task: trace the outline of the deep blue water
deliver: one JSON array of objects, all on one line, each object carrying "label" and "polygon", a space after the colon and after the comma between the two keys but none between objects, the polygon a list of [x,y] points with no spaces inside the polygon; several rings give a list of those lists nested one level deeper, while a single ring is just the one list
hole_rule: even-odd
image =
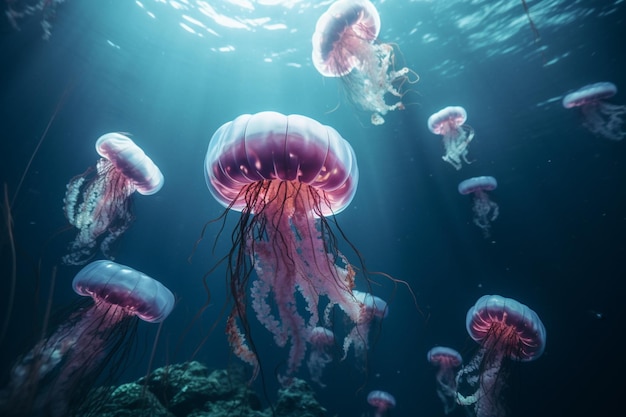
[{"label": "deep blue water", "polygon": [[[390,315],[373,334],[366,375],[356,370],[352,358],[329,365],[323,378],[329,387],[315,390],[330,415],[358,416],[371,411],[364,398],[372,388],[392,392],[399,403],[390,416],[444,415],[435,393],[434,369],[426,362],[426,352],[434,345],[452,346],[469,358],[477,345],[467,336],[464,319],[468,309],[483,294],[498,294],[518,300],[535,310],[547,328],[547,347],[541,359],[517,365],[511,379],[510,415],[602,415],[621,405],[623,334],[626,309],[623,302],[626,250],[626,143],[598,138],[583,128],[579,111],[562,109],[561,96],[586,84],[606,80],[626,89],[624,48],[618,45],[626,13],[623,1],[526,1],[541,38],[534,36],[520,1],[374,1],[382,19],[381,41],[395,43],[401,52],[397,57],[421,77],[404,99],[407,109],[389,113],[383,126],[371,126],[368,113],[357,110],[343,96],[339,80],[321,77],[311,63],[311,33],[328,3],[291,1],[292,7],[244,2],[215,2],[214,10],[239,22],[240,28],[227,27],[199,12],[199,2],[177,3],[68,0],[57,7],[49,40],[43,40],[38,14],[21,20],[19,32],[3,20],[0,41],[0,179],[8,188],[17,253],[17,298],[6,339],[2,343],[2,384],[14,359],[34,344],[55,266],[54,307],[61,308],[77,299],[69,285],[78,268],[59,264],[73,236],[61,209],[67,181],[97,161],[94,140],[108,131],[130,132],[165,174],[165,186],[156,196],[134,196],[136,221],[116,246],[115,259],[163,281],[180,300],[164,325],[154,365],[188,360],[208,333],[196,358],[216,369],[238,360],[230,355],[220,312],[226,299],[225,275],[220,269],[206,279],[213,298],[199,321],[193,318],[206,300],[202,277],[229,248],[228,232],[211,248],[221,225],[212,223],[189,264],[188,259],[205,223],[224,211],[207,190],[202,165],[209,139],[218,127],[241,114],[267,110],[305,115],[337,129],[354,147],[360,170],[358,194],[337,220],[371,271],[382,271],[410,284],[422,314],[406,289],[376,275],[375,295],[390,301]],[[476,135],[468,150],[472,163],[457,171],[441,160],[443,145],[425,126],[428,116],[447,105],[463,105]],[[471,221],[471,199],[456,192],[459,181],[476,175],[493,175],[500,186],[489,195],[500,205],[500,217],[493,223],[491,239],[485,239]],[[274,346],[268,334],[253,320],[270,396],[278,387],[273,371],[288,353]],[[155,326],[141,324],[137,354],[118,382],[144,376]],[[4,220],[1,247],[3,320],[10,281],[11,259]],[[34,151],[34,158],[18,191],[19,181]],[[626,104],[620,91],[610,102]],[[38,150],[37,145],[51,118],[52,122]],[[230,215],[225,228],[234,227],[235,217]]]}]

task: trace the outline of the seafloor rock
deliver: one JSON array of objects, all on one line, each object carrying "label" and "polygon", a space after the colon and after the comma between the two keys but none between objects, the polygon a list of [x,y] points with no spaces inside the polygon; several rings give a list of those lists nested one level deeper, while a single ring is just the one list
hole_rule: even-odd
[{"label": "seafloor rock", "polygon": [[300,379],[294,378],[289,386],[283,389],[280,389],[277,403],[275,407],[275,415],[278,417],[289,417],[293,416],[304,417],[324,417],[326,414],[326,409],[321,406],[314,397],[314,392],[310,386],[304,381]]},{"label": "seafloor rock", "polygon": [[150,416],[157,417],[292,417],[324,417],[327,411],[314,399],[314,392],[306,382],[295,378],[288,387],[279,390],[276,406],[261,411],[261,402],[257,396],[246,384],[242,374],[236,370],[216,370],[211,372],[199,362],[187,362],[157,369],[147,377],[141,378],[136,382],[122,385],[116,388],[104,399],[101,394],[93,396],[100,399],[93,403],[97,411],[91,410],[90,414],[102,417]]}]

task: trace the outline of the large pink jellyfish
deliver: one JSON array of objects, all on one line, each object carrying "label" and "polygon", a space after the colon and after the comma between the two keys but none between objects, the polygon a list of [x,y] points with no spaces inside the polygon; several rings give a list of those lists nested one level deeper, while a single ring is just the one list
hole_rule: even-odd
[{"label": "large pink jellyfish", "polygon": [[334,344],[335,340],[334,333],[325,327],[317,326],[310,330],[308,341],[311,346],[307,363],[311,379],[322,387],[325,387],[321,380],[322,375],[326,365],[332,361],[332,357],[329,351]]},{"label": "large pink jellyfish", "polygon": [[464,108],[459,106],[449,106],[431,115],[428,120],[428,127],[431,132],[443,136],[443,140],[445,155],[441,158],[450,164],[457,170],[462,169],[462,160],[468,164],[472,163],[467,158],[469,144],[474,137],[474,129],[464,123],[467,119],[467,114]]},{"label": "large pink jellyfish", "polygon": [[338,0],[318,19],[312,39],[313,47],[312,59],[315,67],[324,77],[341,77],[350,100],[364,110],[372,112],[371,121],[374,125],[384,124],[383,116],[389,111],[405,108],[400,100],[393,104],[386,104],[385,95],[394,96],[401,99],[403,94],[400,89],[405,82],[417,82],[408,80],[409,69],[405,67],[398,70],[394,69],[394,50],[391,45],[377,41],[381,23],[379,13],[369,0]]},{"label": "large pink jellyfish", "polygon": [[438,368],[436,375],[437,387],[437,394],[443,403],[445,415],[453,411],[456,405],[456,383],[455,368],[461,367],[462,361],[462,357],[458,351],[448,347],[437,346],[428,351],[427,356],[427,361]]},{"label": "large pink jellyfish", "polygon": [[626,106],[611,104],[604,100],[611,97],[617,93],[617,88],[613,83],[607,82],[600,82],[593,84],[584,86],[576,91],[566,95],[563,99],[562,103],[564,107],[568,109],[576,107],[580,107],[584,118],[584,126],[594,134],[608,139],[618,141],[623,139],[626,135],[626,130],[624,126],[626,119]]},{"label": "large pink jellyfish", "polygon": [[[485,295],[478,299],[475,305],[469,309],[466,319],[466,325],[469,335],[481,345],[477,354],[457,373],[457,403],[464,406],[471,406],[477,417],[503,416],[505,412],[502,394],[508,375],[507,360],[526,362],[539,358],[545,349],[546,333],[544,325],[533,310],[515,300],[497,295]],[[466,389],[470,391],[468,396],[462,392]]]},{"label": "large pink jellyfish", "polygon": [[458,189],[459,193],[464,195],[473,194],[473,210],[474,216],[473,221],[483,232],[483,234],[487,239],[490,235],[491,222],[496,220],[499,214],[499,206],[491,200],[486,192],[497,188],[497,182],[495,178],[491,176],[480,176],[467,179],[458,184]]},{"label": "large pink jellyfish", "polygon": [[393,395],[385,391],[375,390],[368,393],[367,400],[369,404],[376,408],[375,417],[381,417],[385,415],[388,409],[396,407],[396,401]]},{"label": "large pink jellyfish", "polygon": [[[79,295],[91,297],[94,303],[90,306],[80,308],[74,312],[66,322],[59,326],[53,334],[41,341],[13,367],[9,385],[3,397],[7,400],[0,405],[1,415],[42,415],[54,417],[68,415],[83,402],[88,391],[98,375],[112,358],[124,361],[124,355],[115,355],[116,349],[128,349],[138,321],[136,317],[151,323],[162,322],[174,307],[174,296],[165,286],[141,272],[111,261],[101,260],[90,263],[81,269],[75,277],[72,284],[74,291]],[[110,369],[118,369],[120,364],[115,362]]]},{"label": "large pink jellyfish", "polygon": [[[246,311],[248,282],[253,267],[258,277],[250,286],[252,307],[259,321],[273,334],[276,344],[282,347],[291,342],[286,374],[288,378],[297,371],[305,355],[308,330],[318,326],[320,296],[327,296],[329,306],[338,305],[353,323],[361,321],[363,306],[353,297],[354,271],[337,248],[326,217],[339,213],[347,207],[356,192],[358,172],[354,150],[333,128],[301,115],[284,115],[273,112],[264,112],[251,115],[242,115],[220,127],[211,138],[205,161],[206,183],[215,199],[229,209],[241,212],[240,220],[233,234],[233,246],[228,256],[228,274],[234,305],[227,322],[228,339],[234,352],[243,360],[254,366],[254,377],[258,368],[258,358],[245,339],[249,334]],[[306,305],[306,311],[299,311],[295,292],[300,294]],[[356,327],[347,335],[348,339],[359,337]],[[238,323],[242,323],[245,334],[240,331]]]},{"label": "large pink jellyfish", "polygon": [[146,154],[128,137],[119,133],[109,133],[100,137],[96,143],[96,149],[102,158],[98,160],[95,170],[91,168],[84,173],[75,177],[68,183],[64,203],[64,212],[70,223],[78,229],[78,235],[70,245],[69,252],[63,259],[63,263],[78,265],[83,264],[93,257],[98,239],[106,234],[100,244],[101,252],[110,259],[110,245],[129,228],[134,218],[132,214],[130,196],[136,191],[144,195],[150,195],[159,191],[163,184],[164,178],[160,170]]}]

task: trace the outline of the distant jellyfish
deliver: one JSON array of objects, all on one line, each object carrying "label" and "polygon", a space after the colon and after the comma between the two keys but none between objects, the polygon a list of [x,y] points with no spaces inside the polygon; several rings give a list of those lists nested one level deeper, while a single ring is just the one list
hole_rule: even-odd
[{"label": "distant jellyfish", "polygon": [[475,305],[469,309],[466,319],[466,325],[469,336],[481,345],[477,354],[457,373],[457,403],[463,406],[471,407],[477,417],[504,416],[506,409],[503,400],[503,391],[510,372],[510,361],[527,362],[540,358],[545,348],[546,340],[546,331],[542,322],[533,310],[515,300],[497,295],[485,295],[478,299]]},{"label": "distant jellyfish", "polygon": [[64,212],[69,222],[78,229],[78,235],[70,245],[68,254],[62,259],[65,264],[80,265],[89,261],[94,255],[96,244],[101,237],[100,249],[106,258],[111,258],[110,245],[129,228],[134,218],[131,209],[131,195],[136,191],[144,195],[150,195],[159,191],[163,184],[164,178],[160,170],[148,156],[128,137],[119,133],[109,133],[100,137],[96,143],[96,149],[102,158],[98,160],[96,167],[89,168],[86,172],[71,179],[67,186],[64,202]]},{"label": "distant jellyfish", "polygon": [[322,387],[326,386],[321,380],[322,375],[325,368],[328,363],[332,362],[332,355],[330,354],[330,350],[334,344],[335,340],[334,333],[329,329],[317,326],[310,331],[308,340],[311,348],[307,362],[307,366],[312,380]]},{"label": "distant jellyfish", "polygon": [[585,86],[565,96],[562,102],[564,108],[568,109],[576,107],[580,107],[584,120],[583,125],[594,134],[611,140],[618,141],[622,140],[626,135],[626,105],[616,105],[604,101],[617,93],[617,88],[613,83],[607,82],[600,82]]},{"label": "distant jellyfish", "polygon": [[480,176],[467,179],[458,184],[458,192],[463,195],[473,194],[473,205],[472,209],[474,214],[473,221],[483,232],[485,238],[490,237],[490,232],[491,222],[496,220],[499,214],[499,207],[495,202],[491,201],[486,191],[491,191],[497,188],[497,182],[495,178],[491,176]]},{"label": "distant jellyfish", "polygon": [[[139,318],[149,323],[159,323],[169,315],[174,306],[174,296],[165,286],[141,272],[127,266],[104,260],[91,263],[82,268],[74,278],[72,285],[76,294],[93,298],[93,304],[79,308],[49,336],[38,343],[34,348],[21,358],[11,371],[10,382],[2,397],[7,402],[0,402],[0,411],[3,416],[21,415],[64,416],[72,414],[79,407],[98,376],[108,364],[112,370],[119,369],[121,362],[126,359],[124,353],[130,348]],[[120,362],[111,363],[112,359]]]},{"label": "distant jellyfish", "polygon": [[453,411],[456,405],[456,382],[455,369],[461,366],[462,362],[462,357],[458,351],[448,347],[437,346],[428,351],[427,356],[427,361],[438,368],[436,375],[437,387],[437,394],[443,403],[445,415]]},{"label": "distant jellyfish", "polygon": [[289,346],[286,373],[280,377],[288,385],[306,357],[308,331],[319,324],[320,309],[326,302],[328,311],[336,305],[346,314],[349,325],[355,324],[344,338],[344,346],[350,346],[350,340],[362,338],[355,326],[362,321],[363,307],[353,295],[355,271],[337,247],[337,239],[332,231],[330,218],[348,206],[356,192],[358,180],[358,168],[355,153],[347,141],[334,129],[302,115],[284,115],[273,111],[242,115],[220,127],[210,140],[205,159],[205,177],[207,185],[214,198],[228,210],[241,212],[232,235],[232,247],[225,258],[227,279],[234,304],[227,322],[227,334],[232,350],[240,359],[253,366],[253,379],[257,375],[259,368],[258,356],[249,342],[248,308],[252,310],[263,326],[272,333],[275,343],[281,347]]},{"label": "distant jellyfish", "polygon": [[375,413],[375,417],[381,417],[385,416],[388,410],[396,406],[396,401],[393,395],[387,392],[379,390],[374,390],[369,393],[367,397],[368,403],[376,409]]},{"label": "distant jellyfish", "polygon": [[442,136],[445,151],[445,155],[441,158],[450,164],[457,170],[462,169],[462,161],[468,164],[472,163],[467,158],[469,144],[474,137],[474,129],[464,123],[467,119],[467,112],[463,107],[457,106],[449,106],[431,115],[428,120],[428,127],[431,132]]},{"label": "distant jellyfish", "polygon": [[[374,320],[381,320],[387,317],[389,310],[387,303],[380,298],[369,293],[355,290],[353,292],[354,297],[362,307],[362,311],[361,318],[357,324],[356,329],[360,337],[348,339],[354,345],[355,357],[360,361],[365,360],[366,353],[368,346],[368,341],[371,325]],[[344,360],[347,355],[347,348],[344,344]]]},{"label": "distant jellyfish", "polygon": [[362,110],[372,112],[371,121],[374,125],[384,124],[384,115],[389,111],[405,108],[402,100],[388,105],[385,96],[392,96],[401,100],[403,95],[401,88],[407,82],[412,83],[417,82],[417,75],[415,80],[409,80],[408,76],[411,71],[406,66],[396,71],[393,46],[377,40],[381,24],[380,16],[372,3],[367,0],[338,0],[331,4],[328,10],[318,19],[312,39],[313,49],[312,57],[315,68],[325,77],[340,77],[350,100]]}]

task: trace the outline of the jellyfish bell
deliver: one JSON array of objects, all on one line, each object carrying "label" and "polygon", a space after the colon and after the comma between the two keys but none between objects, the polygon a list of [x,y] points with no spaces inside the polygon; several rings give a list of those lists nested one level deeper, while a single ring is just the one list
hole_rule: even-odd
[{"label": "jellyfish bell", "polygon": [[99,260],[86,265],[73,279],[72,286],[75,292],[82,296],[91,296],[96,304],[105,304],[122,311],[122,316],[136,316],[145,322],[158,323],[164,320],[171,312],[174,306],[174,297],[170,290],[157,281],[141,272],[129,267],[106,260]]},{"label": "jellyfish bell", "polygon": [[428,118],[427,125],[430,131],[435,134],[442,136],[445,152],[442,159],[452,165],[456,170],[460,170],[462,166],[462,161],[468,164],[472,163],[467,158],[469,143],[474,139],[474,129],[465,124],[467,117],[467,112],[462,106],[448,106],[434,113]]},{"label": "jellyfish bell", "polygon": [[539,358],[544,352],[546,341],[546,331],[544,325],[535,312],[525,305],[513,299],[495,295],[485,295],[478,300],[473,307],[468,310],[466,318],[466,326],[469,336],[483,346],[489,349],[495,349],[505,356],[516,361],[527,362]]},{"label": "jellyfish bell", "polygon": [[328,9],[317,21],[315,31],[312,37],[313,49],[312,57],[313,63],[318,72],[327,77],[341,77],[348,74],[356,67],[361,64],[359,56],[366,54],[366,50],[376,39],[380,31],[381,22],[378,12],[373,4],[366,0],[340,0],[331,4]]},{"label": "jellyfish bell", "polygon": [[427,124],[430,131],[435,134],[442,135],[456,129],[464,124],[467,119],[467,112],[462,106],[448,106],[431,115],[428,120]]},{"label": "jellyfish bell", "polygon": [[95,255],[95,248],[99,240],[102,253],[110,259],[111,245],[130,227],[134,219],[131,208],[131,196],[136,191],[145,195],[150,195],[159,191],[163,184],[164,178],[160,170],[148,156],[128,137],[119,133],[109,133],[100,137],[96,143],[96,150],[103,157],[97,161],[97,166],[69,180],[64,200],[64,213],[70,224],[78,229],[78,234],[69,247],[69,253],[62,258],[64,264],[81,265],[86,263]]},{"label": "jellyfish bell", "polygon": [[607,102],[606,99],[613,97],[617,92],[617,88],[615,84],[608,82],[600,82],[588,85],[564,96],[562,103],[563,107],[567,109],[578,107],[583,115],[583,126],[596,135],[610,140],[619,141],[626,137],[626,105],[618,105]]},{"label": "jellyfish bell", "polygon": [[367,397],[367,402],[372,406],[376,408],[376,417],[382,417],[390,408],[394,408],[396,405],[396,401],[393,395],[385,391],[378,390],[374,390],[369,393]]},{"label": "jellyfish bell", "polygon": [[458,184],[458,192],[463,195],[473,194],[473,203],[472,207],[474,224],[481,229],[485,238],[489,238],[490,234],[491,222],[495,221],[499,215],[499,208],[498,204],[491,200],[487,192],[496,189],[498,185],[496,179],[491,176],[481,176],[469,178],[463,181]]},{"label": "jellyfish bell", "polygon": [[436,346],[429,350],[427,354],[427,358],[428,362],[439,367],[449,368],[454,368],[460,366],[462,363],[462,358],[461,354],[457,351],[453,349],[448,347]]},{"label": "jellyfish bell", "polygon": [[141,272],[129,267],[109,261],[95,261],[82,268],[75,277],[72,284],[76,294],[93,298],[93,305],[79,308],[47,338],[42,340],[13,366],[6,397],[7,401],[0,404],[1,415],[18,415],[31,412],[35,415],[64,416],[72,414],[85,402],[87,393],[108,364],[111,372],[118,370],[126,358],[127,351],[131,348],[137,324],[137,318],[154,323],[163,321],[174,308],[174,296],[165,286]]},{"label": "jellyfish bell", "polygon": [[386,302],[380,298],[369,293],[355,290],[353,292],[354,297],[361,303],[364,305],[365,310],[366,314],[372,318],[377,318],[381,319],[386,318],[389,312],[388,306]]},{"label": "jellyfish bell", "polygon": [[603,100],[614,96],[617,92],[617,88],[615,84],[608,82],[600,82],[584,86],[574,92],[568,94],[563,98],[562,103],[564,108],[568,109],[598,102],[599,100]]},{"label": "jellyfish bell", "polygon": [[459,183],[458,188],[459,194],[466,195],[481,191],[491,191],[496,189],[498,185],[497,181],[494,177],[490,176],[480,176],[467,179]]},{"label": "jellyfish bell", "polygon": [[[409,73],[413,72],[406,67],[396,70],[394,50],[390,44],[382,43],[377,39],[381,25],[380,17],[374,5],[369,0],[339,0],[332,3],[327,11],[318,19],[312,39],[312,61],[319,73],[326,77],[339,77],[350,101],[363,110],[371,112],[371,122],[375,125],[383,124],[386,112],[405,108],[401,100],[404,94],[400,91],[404,83],[416,83],[418,78],[409,81]],[[395,97],[399,100],[393,104],[388,104],[385,96]]]},{"label": "jellyfish bell", "polygon": [[[250,291],[250,305],[258,320],[273,334],[275,343],[281,347],[290,346],[285,382],[297,371],[306,353],[308,329],[318,325],[320,300],[325,296],[328,309],[337,304],[354,324],[361,320],[362,308],[352,295],[355,273],[345,257],[338,251],[327,217],[342,212],[354,197],[358,181],[358,169],[354,152],[346,140],[334,129],[302,115],[284,115],[274,112],[242,115],[220,127],[211,138],[204,163],[206,183],[213,197],[227,209],[241,212],[240,220],[233,234],[233,246],[226,258],[228,280],[234,305],[227,321],[227,334],[232,349],[239,358],[253,366],[253,379],[259,370],[258,357],[248,344],[249,333],[245,311],[248,306],[247,292]],[[306,311],[300,311],[295,295],[296,290],[306,302]],[[353,329],[346,338],[356,338],[359,334]],[[256,271],[256,279],[252,279],[252,270]]]},{"label": "jellyfish bell", "polygon": [[[502,415],[505,409],[502,392],[510,371],[507,361],[526,362],[536,360],[544,353],[546,342],[546,330],[538,315],[527,306],[513,299],[495,295],[485,295],[478,299],[474,306],[469,309],[466,318],[466,326],[469,336],[480,344],[480,349],[467,365],[462,368],[457,375],[457,404],[473,407],[476,416]],[[464,394],[466,389],[470,391],[468,395]]]},{"label": "jellyfish bell", "polygon": [[156,193],[162,188],[164,181],[164,177],[161,171],[139,146],[136,145],[129,137],[122,134],[114,132],[103,135],[97,140],[95,146],[97,151],[100,156],[110,161],[116,169],[120,171],[123,176],[130,180],[138,192],[144,195],[151,195]]}]

